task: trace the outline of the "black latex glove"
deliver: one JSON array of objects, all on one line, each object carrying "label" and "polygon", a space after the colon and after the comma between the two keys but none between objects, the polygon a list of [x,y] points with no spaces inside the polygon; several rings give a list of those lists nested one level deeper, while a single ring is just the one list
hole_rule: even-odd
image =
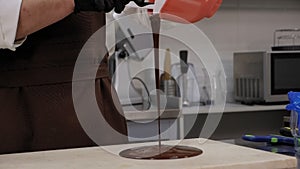
[{"label": "black latex glove", "polygon": [[120,13],[124,10],[125,6],[126,5],[131,1],[129,0],[74,0],[75,4],[75,12],[84,11],[97,11],[101,12],[102,11],[106,12],[110,12],[113,8],[116,13]]}]

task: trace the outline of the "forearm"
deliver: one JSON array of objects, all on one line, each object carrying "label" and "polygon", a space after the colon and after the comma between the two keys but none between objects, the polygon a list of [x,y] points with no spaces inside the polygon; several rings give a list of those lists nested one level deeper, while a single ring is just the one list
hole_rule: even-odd
[{"label": "forearm", "polygon": [[70,14],[74,11],[74,0],[23,0],[21,8],[20,13],[17,31],[16,38],[17,39],[21,39],[30,34],[41,29],[54,23],[62,19]]}]

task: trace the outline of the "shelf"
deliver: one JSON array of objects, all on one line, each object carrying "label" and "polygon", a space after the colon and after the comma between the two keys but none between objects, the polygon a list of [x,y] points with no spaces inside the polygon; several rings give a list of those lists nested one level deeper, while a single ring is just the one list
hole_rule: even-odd
[{"label": "shelf", "polygon": [[[237,112],[241,112],[258,111],[264,111],[281,110],[285,110],[285,106],[287,105],[249,105],[245,105],[234,103],[226,103],[223,113]],[[210,111],[210,107],[212,106],[201,106],[199,107],[187,107],[183,109],[183,115],[195,114],[200,113],[220,113],[220,112],[212,110],[212,108]]]}]

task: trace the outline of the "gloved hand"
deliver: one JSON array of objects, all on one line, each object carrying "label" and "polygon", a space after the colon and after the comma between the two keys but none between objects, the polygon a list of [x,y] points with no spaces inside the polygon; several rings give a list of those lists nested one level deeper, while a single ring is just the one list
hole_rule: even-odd
[{"label": "gloved hand", "polygon": [[131,1],[129,0],[74,0],[75,4],[75,12],[84,11],[97,11],[110,12],[114,7],[114,10],[116,13],[120,13],[124,10],[125,6],[126,5]]}]

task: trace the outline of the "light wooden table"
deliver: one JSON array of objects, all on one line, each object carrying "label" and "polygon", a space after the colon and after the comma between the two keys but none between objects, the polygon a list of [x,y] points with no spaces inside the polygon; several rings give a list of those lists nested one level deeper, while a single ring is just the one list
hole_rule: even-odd
[{"label": "light wooden table", "polygon": [[[205,151],[202,155],[195,157],[186,159],[166,160],[136,160],[128,159],[117,156],[118,152],[128,148],[144,145],[156,144],[158,143],[151,143],[135,144],[100,147],[73,149],[51,151],[4,155],[0,155],[0,169],[290,169],[296,167],[296,159],[292,157],[253,149],[220,142],[210,140],[198,139],[194,139],[190,140],[184,140],[180,145],[188,145],[197,147]],[[174,144],[176,141],[166,142],[165,144]]]}]

